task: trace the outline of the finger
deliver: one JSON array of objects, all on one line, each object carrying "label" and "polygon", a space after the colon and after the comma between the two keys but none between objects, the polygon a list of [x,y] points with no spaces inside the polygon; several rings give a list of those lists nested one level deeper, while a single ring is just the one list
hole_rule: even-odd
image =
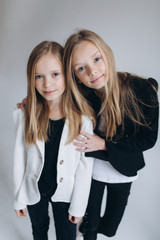
[{"label": "finger", "polygon": [[76,140],[81,141],[85,141],[86,139],[86,138],[79,136],[78,137],[77,135]]},{"label": "finger", "polygon": [[18,217],[24,217],[21,211],[16,211],[17,218]]},{"label": "finger", "polygon": [[75,149],[80,152],[85,152],[83,153],[88,152],[92,152],[92,149],[84,148],[86,149],[79,148]]},{"label": "finger", "polygon": [[77,224],[81,219],[81,217],[74,217],[74,224]]},{"label": "finger", "polygon": [[21,217],[25,217],[25,213],[22,211],[21,210],[19,216]]},{"label": "finger", "polygon": [[78,223],[77,222],[77,218],[73,216],[72,217],[71,223],[72,222],[74,224]]},{"label": "finger", "polygon": [[84,148],[86,148],[86,144],[85,143],[81,144],[83,143],[73,142],[73,145]]},{"label": "finger", "polygon": [[23,208],[22,213],[24,217],[28,214],[27,213],[26,209],[24,209]]},{"label": "finger", "polygon": [[88,138],[92,138],[90,137],[94,136],[86,132],[81,131],[80,134]]},{"label": "finger", "polygon": [[17,211],[16,212],[18,217],[25,217],[27,213],[26,210],[27,209],[22,209]]},{"label": "finger", "polygon": [[72,215],[69,219],[70,222],[74,223],[74,217]]},{"label": "finger", "polygon": [[19,211],[16,211],[17,218],[18,217],[20,217],[20,215]]},{"label": "finger", "polygon": [[[85,138],[79,139],[81,138],[77,139],[74,141],[74,143],[85,144],[83,143],[88,144],[92,141],[89,139]],[[79,141],[76,141],[77,140]]]},{"label": "finger", "polygon": [[78,223],[77,222],[76,218],[74,217],[73,221],[71,222],[74,224]]}]

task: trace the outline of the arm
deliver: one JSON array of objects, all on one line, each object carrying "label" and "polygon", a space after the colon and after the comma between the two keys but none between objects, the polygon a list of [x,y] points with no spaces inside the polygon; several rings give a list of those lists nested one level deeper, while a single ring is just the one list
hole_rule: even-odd
[{"label": "arm", "polygon": [[17,199],[19,190],[24,176],[26,163],[26,149],[24,137],[24,116],[23,112],[19,109],[14,111],[13,116],[15,131],[15,141],[14,148],[13,167],[13,185],[14,203],[14,207],[16,210],[20,210],[25,209],[26,206],[25,205],[18,202]]},{"label": "arm", "polygon": [[[77,139],[81,142],[74,142],[74,145],[80,147],[76,150],[83,152],[91,152],[96,151],[96,152],[92,154],[87,154],[88,156],[92,156],[96,157],[98,150],[107,150],[111,153],[115,150],[115,154],[119,151],[133,152],[138,151],[144,151],[153,147],[156,142],[158,133],[158,120],[159,110],[157,92],[153,90],[150,81],[154,81],[156,85],[156,82],[153,78],[147,82],[146,81],[141,83],[141,87],[139,90],[139,85],[137,82],[136,91],[138,92],[136,95],[139,100],[139,97],[144,104],[139,103],[140,108],[141,108],[148,126],[139,126],[138,131],[133,135],[133,129],[131,134],[129,134],[131,128],[133,128],[133,124],[131,120],[127,120],[125,125],[125,130],[126,134],[118,139],[117,136],[113,137],[113,141],[105,141],[105,139],[100,137],[96,135],[91,135],[85,132],[80,133],[86,138],[79,137],[78,135]],[[106,156],[108,162],[108,152],[101,152],[101,155]]]},{"label": "arm", "polygon": [[76,149],[81,152],[89,152],[101,150],[106,150],[106,146],[105,139],[98,136],[99,135],[94,134],[90,134],[87,132],[81,132],[80,134],[83,136],[79,136],[75,139],[79,141],[77,142],[73,142],[74,145],[78,147],[80,147]]},{"label": "arm", "polygon": [[127,120],[127,123],[125,125],[125,133],[122,137],[113,139],[113,141],[106,141],[106,151],[101,150],[99,151],[90,152],[86,153],[86,156],[93,157],[106,161],[109,161],[113,167],[123,174],[127,176],[132,176],[136,175],[137,171],[143,167],[144,167],[144,160],[142,154],[142,152],[153,147],[156,142],[158,133],[158,120],[159,110],[157,92],[153,90],[151,84],[155,82],[155,89],[157,84],[154,79],[150,79],[150,81],[142,81],[140,87],[138,81],[136,84],[136,96],[142,100],[145,104],[140,105],[144,114],[147,124],[148,122],[149,128],[146,126],[141,126],[140,125],[135,135],[133,128],[133,124],[132,121]]},{"label": "arm", "polygon": [[[92,173],[93,159],[94,158],[91,158],[85,157],[84,153],[79,153],[80,159],[79,158],[79,163],[77,168],[75,176],[75,180],[73,192],[69,209],[69,214],[72,216],[79,218],[83,216],[85,212],[87,206],[90,189]],[[89,132],[91,135],[93,132],[93,127],[91,121],[87,119],[89,118],[84,117],[83,120],[82,130],[85,131]]]}]

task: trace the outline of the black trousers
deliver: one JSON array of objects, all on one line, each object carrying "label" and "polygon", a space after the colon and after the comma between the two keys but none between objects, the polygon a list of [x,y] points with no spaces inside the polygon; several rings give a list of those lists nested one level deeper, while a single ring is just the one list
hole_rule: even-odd
[{"label": "black trousers", "polygon": [[52,207],[55,225],[56,234],[57,240],[75,240],[76,238],[76,224],[71,223],[68,219],[68,213],[69,203],[59,202],[51,202],[50,198],[46,194],[42,194],[40,202],[34,205],[28,206],[27,207],[31,222],[32,226],[33,239],[36,240],[48,240],[49,219],[48,210],[49,202],[51,203]]},{"label": "black trousers", "polygon": [[[114,236],[122,218],[124,213],[125,208],[127,204],[129,193],[130,195],[131,182],[129,183],[121,183],[115,184],[109,183],[105,183],[94,180],[92,180],[92,182],[89,200],[85,216],[84,216],[82,224],[80,226],[80,232],[82,232],[84,237],[84,240],[96,240],[97,238],[97,233],[101,233],[109,237],[110,237]],[[100,217],[101,208],[103,195],[104,193],[105,185],[107,188],[107,193],[106,206],[105,211],[103,217]]]}]

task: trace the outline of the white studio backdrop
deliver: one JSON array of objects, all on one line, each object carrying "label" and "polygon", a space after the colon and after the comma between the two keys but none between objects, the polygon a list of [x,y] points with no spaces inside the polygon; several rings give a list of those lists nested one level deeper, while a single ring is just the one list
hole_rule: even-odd
[{"label": "white studio backdrop", "polygon": [[[44,40],[54,40],[64,45],[66,39],[78,28],[82,28],[89,29],[98,33],[108,44],[112,49],[115,55],[117,70],[122,71],[126,71],[138,74],[142,76],[155,78],[160,82],[160,33],[159,29],[160,19],[160,0],[154,0],[91,0],[0,0],[0,108],[1,115],[0,120],[0,188],[1,193],[0,216],[0,239],[9,240],[27,240],[32,238],[30,223],[29,219],[18,219],[13,211],[12,196],[12,167],[14,135],[13,128],[12,112],[15,107],[17,102],[21,101],[26,95],[26,65],[28,57],[32,49],[39,43]],[[117,240],[160,240],[160,230],[159,226],[160,218],[160,212],[159,208],[160,198],[160,190],[159,186],[160,178],[160,163],[159,161],[160,151],[159,147],[160,143],[159,137],[156,146],[152,149],[145,152],[146,166],[143,170],[139,172],[139,178],[133,185],[127,208],[123,219],[116,236],[111,239]],[[54,233],[53,220],[51,220],[51,227],[49,231],[49,240],[55,239]],[[104,240],[109,238],[99,235],[97,240]]]}]

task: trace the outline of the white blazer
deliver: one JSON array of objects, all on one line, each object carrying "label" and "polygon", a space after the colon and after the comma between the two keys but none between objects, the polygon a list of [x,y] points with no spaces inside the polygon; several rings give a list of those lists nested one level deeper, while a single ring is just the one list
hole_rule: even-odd
[{"label": "white blazer", "polygon": [[[84,153],[77,151],[75,146],[71,143],[66,145],[68,137],[68,132],[69,130],[67,120],[64,125],[60,142],[57,163],[57,188],[54,194],[51,199],[54,202],[70,202],[69,212],[72,216],[81,217],[84,215],[86,208],[90,189],[92,170],[93,162],[93,158],[89,157],[85,157]],[[18,210],[26,208],[26,205],[32,205],[36,203],[40,200],[40,194],[38,188],[38,181],[40,177],[44,164],[44,157],[45,145],[44,141],[40,141],[27,147],[25,143],[24,130],[24,114],[21,109],[16,109],[13,114],[15,130],[15,144],[14,149],[13,172],[14,198],[14,209]],[[83,116],[82,121],[82,130],[90,133],[91,134],[93,133],[93,129],[92,122],[85,116]]]}]

